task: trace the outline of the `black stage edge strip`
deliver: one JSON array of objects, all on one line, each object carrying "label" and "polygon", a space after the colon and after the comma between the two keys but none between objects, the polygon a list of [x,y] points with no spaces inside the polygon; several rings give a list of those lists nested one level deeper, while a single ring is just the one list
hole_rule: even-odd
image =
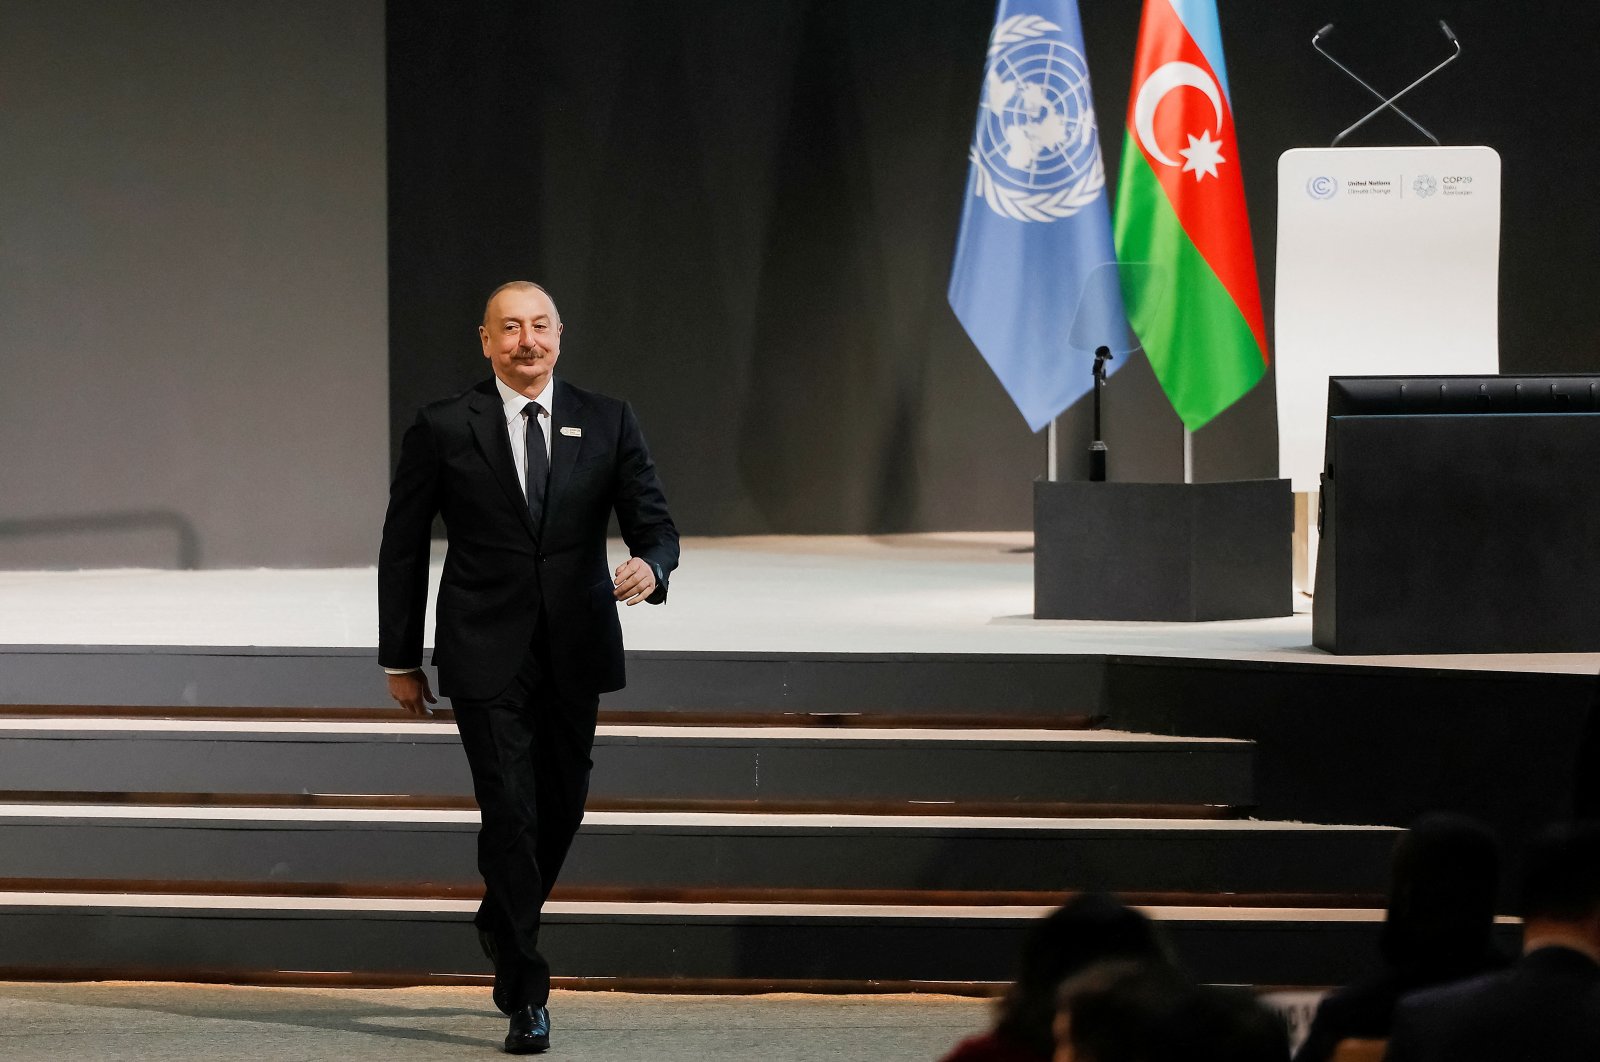
[{"label": "black stage edge strip", "polygon": [[[586,811],[863,815],[923,816],[932,814],[977,817],[1205,819],[1220,820],[1241,818],[1251,810],[1246,806],[1091,803],[977,803],[962,802],[818,800],[768,801],[663,798],[659,799],[590,799]],[[445,810],[469,810],[477,807],[471,796],[396,794],[350,795],[341,794],[46,791],[0,790],[0,804],[120,805],[178,807],[310,807],[357,809],[390,808]]]},{"label": "black stage edge strip", "polygon": [[[657,903],[830,904],[889,906],[908,908],[961,906],[990,907],[1014,906],[1057,907],[1080,893],[1059,891],[994,891],[770,888],[663,889],[618,887],[557,887],[551,898],[554,902]],[[471,900],[482,899],[482,885],[398,884],[324,882],[82,879],[0,878],[0,891],[11,892],[173,896],[199,896]],[[1174,907],[1306,909],[1378,910],[1387,903],[1383,893],[1231,893],[1118,891],[1115,897],[1134,907]]]},{"label": "black stage edge strip", "polygon": [[[429,721],[409,715],[397,707],[247,707],[233,706],[93,704],[0,704],[0,717],[24,718],[76,717],[99,718],[137,718],[248,721],[406,722]],[[432,721],[451,723],[454,717],[452,709],[435,708]]]},{"label": "black stage edge strip", "polygon": [[[602,698],[604,708],[661,711],[731,711],[986,715],[991,711],[1024,716],[1092,716],[1100,713],[1102,658],[1094,655],[741,653],[630,651],[628,688]],[[372,648],[15,645],[0,647],[0,703],[250,707],[371,707],[384,693]]]},{"label": "black stage edge strip", "polygon": [[[129,966],[70,968],[42,966],[0,966],[0,981],[76,983],[103,981],[119,981],[278,987],[405,987],[448,986],[492,988],[493,975],[318,971],[227,970]],[[853,981],[713,978],[654,978],[558,977],[551,977],[552,988],[561,990],[669,995],[752,995],[781,993],[843,995],[892,994],[939,994],[988,998],[1001,996],[1009,986],[1003,982]]]},{"label": "black stage edge strip", "polygon": [[[786,727],[924,729],[1027,729],[1070,730],[1093,729],[1103,724],[1105,716],[970,714],[915,715],[872,712],[782,711],[617,710],[602,707],[598,721],[604,725]],[[27,718],[75,717],[271,721],[312,721],[435,722],[448,725],[455,719],[453,710],[440,704],[429,717],[414,717],[395,707],[293,707],[181,706],[102,704],[0,704],[0,717]]]},{"label": "black stage edge strip", "polygon": [[[129,981],[183,984],[225,984],[252,987],[492,987],[493,976],[464,974],[402,975],[264,971],[233,973],[225,971],[174,971],[136,967],[101,968],[86,970],[39,967],[0,967],[0,980],[19,982],[85,983],[96,981]],[[852,994],[940,994],[981,998],[999,998],[1010,987],[1008,982],[848,981],[726,979],[593,978],[552,976],[552,988],[559,990],[669,995]],[[1250,989],[1261,996],[1278,992],[1326,991],[1338,986],[1254,985]]]}]

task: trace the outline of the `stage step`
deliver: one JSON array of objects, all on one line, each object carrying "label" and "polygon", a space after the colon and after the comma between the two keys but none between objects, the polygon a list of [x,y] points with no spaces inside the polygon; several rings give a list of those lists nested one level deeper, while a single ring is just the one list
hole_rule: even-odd
[{"label": "stage step", "polygon": [[[1111,702],[1103,657],[630,653],[630,688],[603,703],[589,811],[549,910],[544,938],[557,973],[582,984],[845,986],[988,984],[1010,977],[1022,936],[1038,916],[1073,893],[1097,888],[1152,907],[1187,965],[1209,981],[1330,985],[1368,964],[1395,833],[1386,828],[1255,821],[1257,747],[1251,742],[1095,730]],[[480,894],[468,773],[449,714],[421,721],[381,706],[370,653],[341,650],[51,650],[11,651],[0,679],[0,841],[0,975],[279,980],[320,976],[357,983],[414,983],[487,974],[467,922]]]},{"label": "stage step", "polygon": [[[610,708],[602,705],[598,716],[601,724],[670,726],[789,727],[832,729],[871,728],[1092,730],[1104,724],[1104,714],[1067,714],[1039,711],[1011,713],[997,711],[949,710],[931,713],[899,710],[755,709],[706,709],[691,707],[654,710]],[[273,722],[347,722],[406,723],[417,719],[395,706],[379,706],[374,700],[364,706],[281,706],[0,703],[0,719],[102,718],[111,719]],[[432,709],[431,722],[448,723],[454,718],[447,699]]]},{"label": "stage step", "polygon": [[[1086,890],[1149,893],[1322,893],[1381,894],[1394,830],[1234,820],[1065,819],[987,817],[590,812],[560,879],[564,889],[690,890],[701,893],[771,889],[1062,893]],[[43,804],[0,806],[0,880],[23,881],[109,880],[324,885],[354,892],[411,887],[449,896],[476,889],[474,810],[179,807]]]},{"label": "stage step", "polygon": [[[359,982],[422,982],[489,973],[469,926],[475,902],[459,900],[320,899],[189,895],[109,896],[93,894],[0,893],[0,978],[62,977],[87,970],[97,977],[187,976],[216,980],[330,975]],[[1048,907],[1003,907],[752,904],[582,903],[551,901],[540,942],[556,971],[582,981],[763,981],[827,984],[878,982],[1000,982],[1012,977],[1023,936]],[[1156,918],[1184,967],[1206,982],[1286,986],[1343,983],[1369,970],[1384,916],[1380,909],[1146,908]]]},{"label": "stage step", "polygon": [[[1074,814],[1108,806],[1206,810],[1246,807],[1253,800],[1253,745],[1241,740],[1164,737],[1116,732],[1000,728],[958,729],[607,725],[597,730],[590,800],[593,807],[743,806],[747,807],[923,810],[970,806],[994,813],[1012,807]],[[63,718],[0,718],[0,788],[32,794],[250,794],[259,805],[268,794],[424,798],[471,798],[470,780],[454,726],[440,722],[179,720],[71,717]]]},{"label": "stage step", "polygon": [[[1097,654],[847,653],[629,650],[627,654],[627,687],[602,697],[602,708],[659,713],[827,713],[1084,718],[1103,714],[1105,658]],[[16,705],[188,706],[369,709],[387,702],[374,649],[293,646],[53,645],[0,644],[0,702]]]}]

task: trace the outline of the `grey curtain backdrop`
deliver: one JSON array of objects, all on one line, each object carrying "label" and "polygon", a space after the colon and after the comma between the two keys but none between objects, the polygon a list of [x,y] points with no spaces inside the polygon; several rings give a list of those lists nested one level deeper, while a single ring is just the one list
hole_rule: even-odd
[{"label": "grey curtain backdrop", "polygon": [[0,504],[0,568],[140,566],[310,566],[372,563],[385,493],[388,421],[384,166],[383,9],[379,0],[287,0],[264,5],[198,1],[8,0],[0,8]]}]

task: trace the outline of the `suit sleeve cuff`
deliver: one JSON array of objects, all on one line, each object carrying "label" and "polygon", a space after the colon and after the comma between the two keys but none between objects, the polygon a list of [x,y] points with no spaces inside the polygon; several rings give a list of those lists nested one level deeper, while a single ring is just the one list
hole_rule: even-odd
[{"label": "suit sleeve cuff", "polygon": [[656,581],[656,587],[646,599],[646,603],[653,604],[664,603],[667,598],[668,580],[665,572],[659,564],[647,559],[646,562],[651,569]]}]

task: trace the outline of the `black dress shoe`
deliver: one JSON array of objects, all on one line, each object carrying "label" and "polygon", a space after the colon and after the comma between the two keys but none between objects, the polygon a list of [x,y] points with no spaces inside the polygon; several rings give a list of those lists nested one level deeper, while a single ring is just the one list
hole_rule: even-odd
[{"label": "black dress shoe", "polygon": [[505,1053],[522,1054],[541,1053],[547,1050],[550,1044],[550,1021],[547,1007],[528,1005],[511,1014],[509,1031],[504,1044]]}]

